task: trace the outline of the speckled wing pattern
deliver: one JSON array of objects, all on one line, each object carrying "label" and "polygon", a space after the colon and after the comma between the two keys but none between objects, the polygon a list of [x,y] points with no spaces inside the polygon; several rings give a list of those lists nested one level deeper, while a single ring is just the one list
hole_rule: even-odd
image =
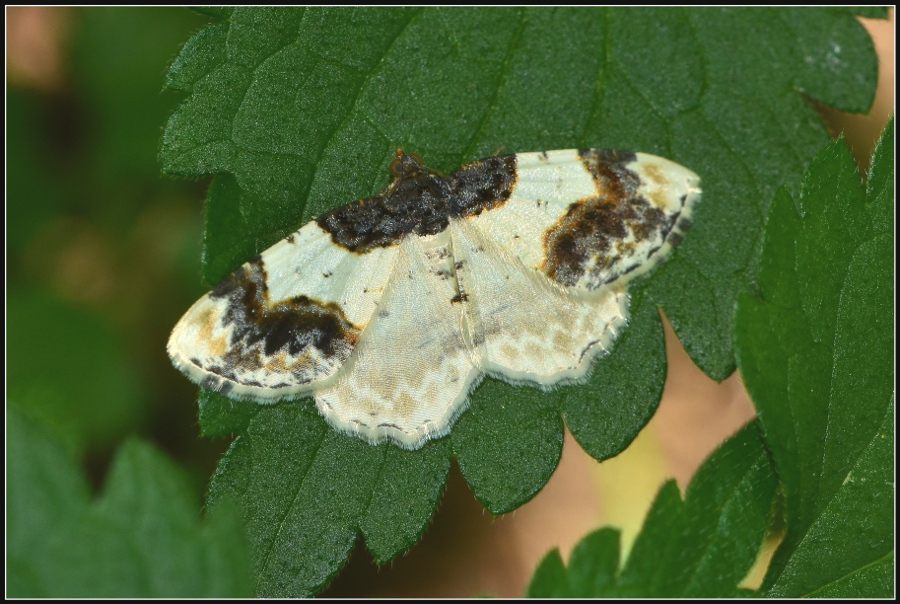
[{"label": "speckled wing pattern", "polygon": [[375,197],[348,204],[319,217],[243,266],[192,306],[172,331],[167,350],[175,366],[196,383],[235,399],[267,403],[313,395],[319,411],[332,427],[375,443],[389,440],[406,449],[417,449],[430,439],[446,435],[466,405],[470,392],[486,375],[546,389],[585,378],[593,360],[606,353],[628,320],[627,283],[665,258],[691,225],[691,211],[700,197],[699,176],[676,163],[648,154],[588,149],[497,156],[473,162],[446,176],[427,168],[419,157],[399,150],[390,168],[395,180]]}]

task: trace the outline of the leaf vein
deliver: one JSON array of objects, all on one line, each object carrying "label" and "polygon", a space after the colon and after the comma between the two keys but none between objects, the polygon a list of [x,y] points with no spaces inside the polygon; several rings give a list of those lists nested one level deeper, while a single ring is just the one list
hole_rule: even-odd
[{"label": "leaf vein", "polygon": [[302,473],[302,477],[299,481],[296,489],[291,498],[290,504],[286,506],[275,533],[273,536],[262,562],[259,575],[263,575],[268,567],[272,552],[280,534],[284,528],[286,520],[310,474],[312,468],[322,448],[323,443],[329,431],[323,430],[318,443],[315,447],[315,454],[311,456],[310,462]]},{"label": "leaf vein", "polygon": [[883,562],[890,560],[893,556],[894,549],[881,556],[881,557],[858,568],[846,574],[836,578],[824,584],[808,594],[804,594],[804,597],[813,597],[818,593],[830,586],[839,582],[840,581],[853,576]]},{"label": "leaf vein", "polygon": [[[729,525],[725,520],[723,513],[728,503],[732,502],[737,492],[744,486],[753,486],[751,481],[755,471],[763,465],[768,463],[767,458],[762,457],[753,465],[731,489],[725,503],[721,507],[718,511],[717,534],[723,534],[728,532],[719,530],[723,528],[728,529]],[[701,567],[713,545],[713,539],[709,538],[704,546],[703,552],[690,574],[686,586],[679,595],[683,597],[697,582],[698,573]]]},{"label": "leaf vein", "polygon": [[520,16],[515,33],[510,43],[501,68],[499,76],[491,98],[487,105],[487,110],[483,112],[482,116],[475,128],[467,146],[459,158],[456,164],[461,164],[472,155],[475,143],[483,128],[492,114],[496,106],[500,91],[508,77],[512,61],[512,57],[521,39],[526,19],[525,15],[527,10],[523,8],[519,12]]},{"label": "leaf vein", "polygon": [[[408,29],[412,23],[425,9],[421,8],[412,14],[405,24],[400,28],[392,39],[386,46],[384,51],[379,59],[373,63],[373,68],[364,78],[357,89],[352,107],[345,113],[344,117],[340,122],[325,138],[327,142],[322,149],[327,148],[337,134],[352,116],[356,113],[364,91],[371,80],[378,71],[374,65],[380,65],[390,53],[394,46],[400,38]],[[318,166],[323,156],[321,153],[316,164]]]}]

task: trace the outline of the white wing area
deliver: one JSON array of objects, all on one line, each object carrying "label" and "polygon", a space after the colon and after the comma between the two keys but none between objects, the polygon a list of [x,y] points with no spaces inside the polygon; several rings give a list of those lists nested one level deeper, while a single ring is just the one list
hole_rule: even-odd
[{"label": "white wing area", "polygon": [[394,268],[374,316],[351,355],[334,379],[313,390],[318,408],[332,426],[377,442],[390,438],[404,448],[416,449],[429,439],[447,434],[458,415],[464,410],[469,392],[485,372],[513,383],[527,383],[544,388],[584,378],[594,357],[605,352],[627,321],[628,296],[619,288],[594,292],[568,291],[503,249],[480,229],[480,220],[453,219],[445,232],[429,237],[408,237],[401,243]]},{"label": "white wing area", "polygon": [[515,188],[510,198],[499,209],[481,214],[477,219],[480,228],[510,254],[517,257],[528,267],[539,270],[545,258],[543,240],[545,232],[553,226],[572,203],[580,199],[596,195],[596,186],[590,174],[586,170],[577,150],[561,150],[542,153],[521,153],[516,155],[517,167],[517,179]]},{"label": "white wing area", "polygon": [[315,391],[316,405],[329,423],[341,430],[361,435],[374,442],[390,438],[405,448],[416,449],[429,439],[446,434],[463,405],[470,390],[482,374],[477,362],[472,356],[463,306],[457,299],[458,294],[453,273],[454,259],[449,248],[450,234],[446,231],[429,237],[408,237],[400,244],[393,272],[386,286],[375,316],[336,379]]},{"label": "white wing area", "polygon": [[[583,246],[599,253],[585,259],[583,276],[568,286],[588,290],[608,285],[627,275],[625,281],[645,272],[662,260],[690,226],[690,216],[694,205],[700,198],[699,178],[694,172],[670,160],[650,154],[636,153],[633,160],[620,163],[633,177],[634,190],[610,190],[609,184],[586,169],[584,156],[577,149],[517,154],[517,181],[513,193],[504,205],[477,218],[478,225],[502,248],[518,258],[528,267],[550,274],[554,260],[549,248],[549,233],[570,231],[577,236],[583,236]],[[623,233],[609,233],[593,224],[594,230],[580,228],[595,217],[590,213],[609,212],[609,206],[617,206],[621,211],[616,220],[625,227]],[[611,249],[603,250],[604,239],[612,240]],[[576,207],[582,208],[584,216],[579,219]]]},{"label": "white wing area", "polygon": [[563,288],[541,273],[524,265],[522,261],[499,245],[481,229],[481,219],[452,221],[451,228],[459,288],[466,300],[465,305],[477,354],[485,371],[514,383],[527,382],[544,387],[577,380],[584,377],[594,357],[606,351],[627,321],[628,297],[620,288],[609,288],[589,293]]},{"label": "white wing area", "polygon": [[393,268],[398,248],[394,246],[374,248],[365,254],[358,254],[334,244],[330,234],[324,231],[314,222],[310,222],[294,234],[263,252],[261,256],[266,268],[270,304],[303,294],[326,303],[331,302],[339,305],[350,322],[362,330],[372,316]]},{"label": "white wing area", "polygon": [[266,403],[305,396],[330,378],[341,368],[372,316],[394,264],[397,247],[378,248],[365,255],[359,255],[335,245],[328,234],[311,222],[292,235],[269,248],[258,258],[241,266],[233,275],[193,305],[174,328],[167,347],[174,364],[194,382],[232,397]]}]

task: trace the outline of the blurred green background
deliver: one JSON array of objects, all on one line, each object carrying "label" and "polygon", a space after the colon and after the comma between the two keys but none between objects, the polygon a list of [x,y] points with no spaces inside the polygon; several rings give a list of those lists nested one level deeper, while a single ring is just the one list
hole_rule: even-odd
[{"label": "blurred green background", "polygon": [[[157,156],[163,127],[181,96],[163,89],[166,69],[185,41],[211,18],[185,8],[15,8],[7,9],[7,402],[47,425],[84,464],[95,489],[102,485],[115,449],[130,435],[138,435],[163,448],[189,474],[195,494],[202,494],[228,439],[199,438],[195,387],[172,367],[164,350],[170,329],[187,308],[207,290],[200,280],[200,251],[207,180],[194,182],[162,176]],[[684,485],[709,450],[753,413],[737,376],[716,385],[694,367],[669,331],[669,381],[658,415],[646,436],[617,459],[599,465],[570,445],[549,487],[516,514],[493,520],[477,502],[456,470],[452,473],[438,516],[422,543],[389,567],[376,570],[361,545],[330,591],[331,595],[448,595],[465,582],[467,593],[521,594],[534,565],[553,544],[565,551],[591,528],[610,522],[635,534],[660,483],[673,475]],[[882,62],[876,106],[867,118],[819,108],[834,135],[844,131],[860,163],[864,165],[893,105],[893,23],[869,22]],[[705,442],[685,438],[684,422],[709,423],[722,416],[722,402],[742,397],[743,405]]]},{"label": "blurred green background", "polygon": [[163,125],[179,100],[176,94],[163,90],[165,70],[184,42],[209,21],[206,16],[181,8],[113,9],[16,8],[8,11],[7,118],[7,299],[8,401],[50,425],[61,440],[86,462],[92,482],[99,485],[114,450],[126,435],[136,434],[158,444],[184,464],[200,494],[226,442],[198,438],[194,387],[172,368],[164,351],[168,332],[183,312],[205,291],[199,279],[199,255],[206,182],[162,177],[157,157]]}]

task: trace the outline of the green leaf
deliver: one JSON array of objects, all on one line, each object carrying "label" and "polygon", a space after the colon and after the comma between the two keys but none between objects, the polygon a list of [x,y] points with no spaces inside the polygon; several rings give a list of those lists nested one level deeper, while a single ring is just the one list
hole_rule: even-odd
[{"label": "green leaf", "polygon": [[660,400],[666,375],[665,341],[661,336],[663,328],[658,309],[639,288],[632,296],[630,324],[614,345],[612,353],[597,362],[586,386],[567,388],[561,391],[564,395],[561,405],[567,426],[584,450],[597,459],[603,460],[617,455],[629,445],[654,414]]},{"label": "green leaf", "polygon": [[531,598],[571,598],[566,570],[558,549],[554,549],[546,555],[537,568],[528,589],[527,596]]},{"label": "green leaf", "polygon": [[102,497],[92,502],[89,487],[78,465],[45,428],[12,406],[7,408],[8,425],[7,572],[10,597],[53,598],[245,597],[253,594],[253,581],[244,533],[236,509],[224,509],[200,523],[197,516],[198,503],[177,468],[153,447],[135,440],[122,446],[109,473]]},{"label": "green leaf", "polygon": [[[666,156],[697,171],[703,178],[704,198],[695,215],[695,226],[676,256],[634,291],[633,321],[613,355],[600,361],[588,384],[547,393],[484,380],[448,440],[477,497],[494,513],[505,512],[528,500],[543,486],[557,464],[563,430],[560,412],[584,448],[600,459],[619,453],[654,413],[664,381],[663,335],[656,306],[661,304],[693,358],[711,375],[721,380],[735,369],[730,336],[734,298],[755,280],[762,223],[776,183],[796,184],[801,170],[827,140],[827,131],[799,91],[846,110],[867,110],[874,93],[877,65],[871,40],[848,9],[431,9],[238,8],[189,40],[169,71],[168,84],[187,96],[166,127],[161,155],[166,172],[191,176],[216,174],[208,198],[203,258],[203,276],[210,285],[319,213],[375,193],[388,183],[387,165],[398,147],[422,154],[432,167],[445,172],[502,148],[505,153],[562,148],[593,147],[641,150]],[[242,435],[221,464],[212,489],[240,493],[245,506],[275,496],[265,492],[272,480],[287,482],[300,492],[346,488],[337,500],[349,502],[341,516],[258,514],[254,530],[261,593],[283,596],[311,594],[340,568],[356,530],[364,530],[363,502],[384,454],[334,434],[312,438],[326,427],[306,402],[293,405],[305,410],[268,407],[248,414],[228,412],[208,397],[202,415],[205,433]],[[336,481],[319,474],[311,462],[325,445],[345,462]],[[396,543],[412,543],[431,513],[417,506]],[[449,465],[450,444],[410,454],[430,459],[438,477]],[[244,457],[258,451],[253,468],[271,480],[244,482]],[[299,533],[331,535],[324,540],[275,541]],[[280,443],[297,458],[275,462],[261,454],[281,455]],[[296,474],[276,474],[274,468],[283,462]],[[430,489],[422,501],[436,501],[439,491]],[[287,432],[269,436],[262,426]]]},{"label": "green leaf", "polygon": [[202,436],[211,437],[222,437],[231,436],[245,432],[254,416],[263,409],[258,405],[251,405],[230,399],[218,393],[207,390],[201,390],[199,398],[199,416]]},{"label": "green leaf", "polygon": [[613,589],[619,565],[619,554],[620,532],[614,529],[604,528],[589,535],[576,545],[572,553],[569,566],[569,582],[571,594],[593,594],[608,593]]},{"label": "green leaf", "polygon": [[433,441],[417,452],[403,451],[389,444],[374,447],[357,438],[342,435],[329,428],[311,405],[282,404],[274,406],[270,412],[256,414],[225,455],[211,483],[208,504],[215,509],[223,497],[237,498],[244,506],[256,562],[260,596],[290,595],[309,596],[322,589],[340,568],[361,531],[375,559],[384,562],[405,551],[419,539],[431,518],[450,468],[449,443],[445,440]]},{"label": "green leaf", "polygon": [[557,550],[550,553],[537,570],[528,591],[530,597],[622,598],[726,597],[736,595],[738,586],[753,564],[766,533],[776,486],[776,481],[757,426],[749,425],[722,445],[701,468],[691,483],[683,501],[675,481],[668,482],[659,492],[627,561],[619,568],[619,532],[604,528],[589,535],[575,547],[567,569],[563,569]]},{"label": "green leaf", "polygon": [[742,295],[737,306],[735,336],[741,372],[756,406],[782,484],[786,502],[787,533],[770,566],[762,592],[773,596],[890,597],[894,586],[885,576],[893,562],[893,332],[893,209],[893,120],[888,126],[875,153],[867,192],[855,170],[855,163],[843,141],[834,142],[819,154],[805,176],[798,202],[784,189],[776,196],[766,229],[758,295]]},{"label": "green leaf", "polygon": [[517,388],[493,379],[481,387],[481,394],[454,427],[450,437],[461,471],[480,501],[494,514],[507,513],[529,500],[542,488],[558,464],[562,451],[564,432],[563,423],[553,397],[548,396],[541,399],[539,405],[523,405]]},{"label": "green leaf", "polygon": [[[654,298],[663,303],[693,357],[714,377],[725,378],[734,367],[729,344],[731,303],[756,271],[752,257],[766,207],[777,184],[791,182],[826,140],[826,131],[798,91],[847,111],[867,111],[874,93],[877,65],[871,40],[850,12],[833,9],[654,10],[642,9],[270,9],[234,9],[227,21],[209,27],[189,41],[170,69],[169,86],[192,93],[170,120],[164,136],[162,158],[166,171],[184,175],[227,174],[232,183],[223,200],[215,188],[210,195],[204,275],[211,285],[317,213],[377,192],[388,180],[386,166],[398,146],[421,153],[437,169],[446,171],[503,147],[505,152],[592,146],[633,149],[662,154],[695,169],[703,178],[704,200],[681,257],[666,268],[667,279],[654,288]],[[686,301],[682,284],[701,284],[698,293]]]}]

